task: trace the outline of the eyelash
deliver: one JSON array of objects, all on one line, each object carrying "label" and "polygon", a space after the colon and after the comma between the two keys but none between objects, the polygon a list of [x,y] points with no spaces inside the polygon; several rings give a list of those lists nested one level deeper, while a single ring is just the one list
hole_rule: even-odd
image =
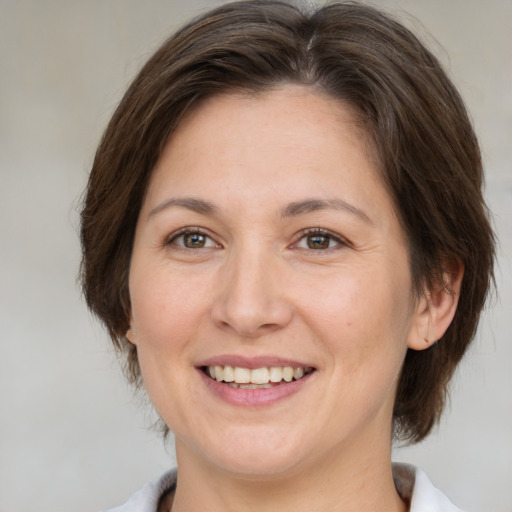
[{"label": "eyelash", "polygon": [[[291,249],[305,250],[314,253],[323,253],[338,249],[349,244],[346,240],[330,231],[322,228],[313,228],[302,231],[299,235],[297,241],[292,244]],[[214,245],[218,248],[222,247],[210,236],[209,232],[197,227],[185,227],[171,234],[164,242],[164,246],[174,246],[176,250],[193,251],[200,249],[211,249]],[[328,240],[328,245],[332,240],[336,245],[333,247],[319,248],[314,249],[310,247],[299,247],[300,242],[311,236],[324,237]],[[187,247],[183,244],[177,244],[176,241],[187,235],[196,235],[204,237],[210,241],[210,245],[195,248]]]},{"label": "eyelash", "polygon": [[213,245],[220,247],[220,245],[215,242],[208,232],[200,228],[196,227],[187,227],[181,229],[176,232],[172,233],[164,242],[164,246],[175,246],[173,247],[179,250],[192,251],[197,250],[197,248],[186,247],[184,244],[180,245],[176,243],[178,239],[187,235],[198,235],[204,237],[214,244],[204,247],[198,247],[201,249],[209,249],[213,247]]},{"label": "eyelash", "polygon": [[[332,251],[340,248],[349,245],[348,241],[328,230],[321,228],[311,228],[301,232],[297,242],[293,243],[293,248],[302,249],[310,252],[319,253],[323,253]],[[320,248],[314,249],[310,247],[298,247],[298,245],[301,241],[306,240],[308,236],[313,236],[324,237],[329,239],[329,244],[331,240],[337,244],[333,247]]]}]

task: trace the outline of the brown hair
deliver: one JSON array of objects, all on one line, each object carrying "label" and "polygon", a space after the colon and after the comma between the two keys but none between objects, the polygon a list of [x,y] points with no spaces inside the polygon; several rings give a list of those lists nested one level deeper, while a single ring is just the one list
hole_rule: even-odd
[{"label": "brown hair", "polygon": [[81,278],[88,307],[104,322],[116,347],[126,355],[126,372],[132,383],[141,384],[136,349],[124,336],[129,327],[130,304],[128,278],[134,230],[149,178],[163,147],[187,111],[202,100],[217,93],[242,90],[257,92],[288,83],[307,85],[355,107],[362,120],[377,155],[382,178],[390,192],[409,243],[411,272],[416,294],[434,286],[443,286],[444,266],[454,261],[462,262],[465,270],[457,312],[443,339],[425,351],[408,350],[398,387],[394,411],[395,437],[414,442],[423,439],[439,419],[445,400],[448,382],[473,337],[493,277],[494,239],[482,193],[482,166],[478,144],[462,100],[437,60],[408,29],[379,11],[359,3],[337,3],[309,12],[283,2],[251,0],[226,4],[191,22],[166,41],[139,72],[111,119],[96,154],[87,189],[82,213],[81,236],[83,252]]}]

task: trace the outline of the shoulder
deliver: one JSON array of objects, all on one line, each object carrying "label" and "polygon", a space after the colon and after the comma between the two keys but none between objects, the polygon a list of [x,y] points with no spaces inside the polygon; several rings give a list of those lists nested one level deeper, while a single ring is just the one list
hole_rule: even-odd
[{"label": "shoulder", "polygon": [[432,484],[425,472],[411,465],[399,463],[393,463],[393,474],[396,488],[401,497],[410,503],[410,512],[462,512],[443,493]]},{"label": "shoulder", "polygon": [[105,512],[157,512],[158,506],[161,498],[166,492],[175,487],[176,483],[176,469],[163,474],[158,480],[147,484],[137,492],[123,505],[104,511]]}]

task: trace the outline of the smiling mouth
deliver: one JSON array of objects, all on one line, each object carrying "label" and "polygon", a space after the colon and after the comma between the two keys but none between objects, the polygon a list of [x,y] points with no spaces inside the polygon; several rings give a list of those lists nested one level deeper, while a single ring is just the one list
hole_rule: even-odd
[{"label": "smiling mouth", "polygon": [[214,365],[216,366],[205,366],[201,367],[202,371],[213,380],[227,385],[233,388],[246,389],[264,389],[286,384],[294,381],[298,381],[315,370],[311,367],[293,367],[289,366],[281,367],[266,367],[251,369],[242,367],[224,366]]}]

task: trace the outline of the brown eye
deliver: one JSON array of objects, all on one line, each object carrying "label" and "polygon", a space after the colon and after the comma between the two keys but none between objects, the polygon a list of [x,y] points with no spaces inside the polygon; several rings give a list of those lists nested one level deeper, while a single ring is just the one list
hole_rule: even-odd
[{"label": "brown eye", "polygon": [[314,234],[306,236],[307,245],[309,249],[327,249],[330,247],[331,239],[330,235],[318,234]]},{"label": "brown eye", "polygon": [[197,249],[210,248],[217,247],[217,244],[213,241],[211,237],[204,233],[200,231],[192,230],[186,230],[181,232],[170,238],[167,244],[176,246],[180,248],[189,249]]},{"label": "brown eye", "polygon": [[200,233],[188,233],[183,235],[183,244],[185,247],[193,249],[198,248],[203,248],[206,244],[206,236]]},{"label": "brown eye", "polygon": [[295,248],[313,251],[325,251],[327,250],[345,247],[347,244],[344,239],[326,230],[320,229],[313,229],[315,230],[306,231],[294,246]]}]

